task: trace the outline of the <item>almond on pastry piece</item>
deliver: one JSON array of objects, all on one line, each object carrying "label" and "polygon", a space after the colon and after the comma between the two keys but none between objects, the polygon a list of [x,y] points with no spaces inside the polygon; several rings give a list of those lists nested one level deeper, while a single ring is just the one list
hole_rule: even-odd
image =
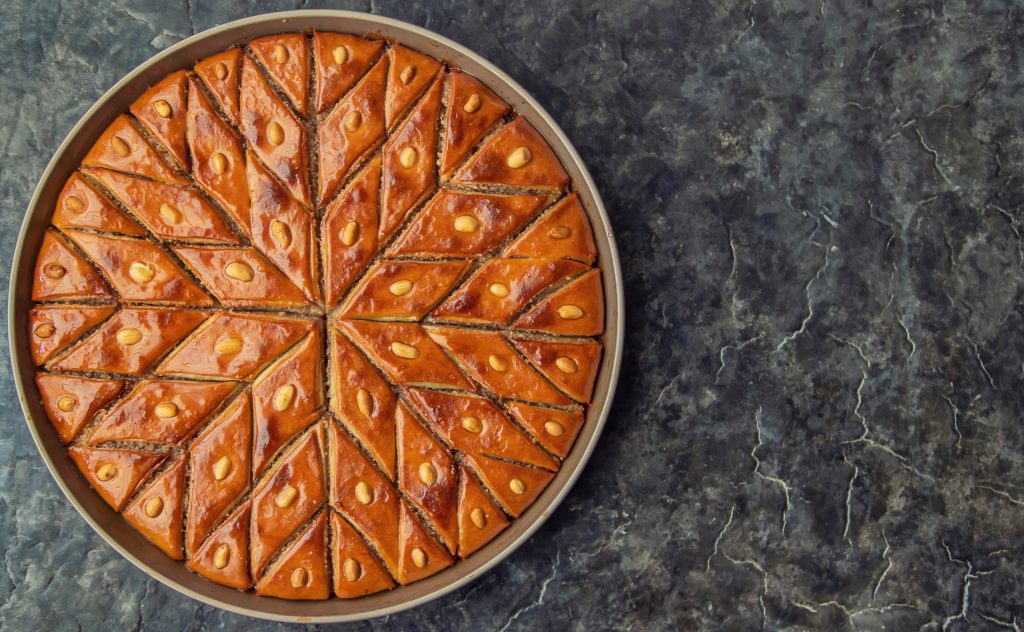
[{"label": "almond on pastry piece", "polygon": [[250,230],[249,200],[246,180],[245,157],[240,140],[235,131],[227,125],[213,107],[203,91],[194,80],[190,80],[188,93],[187,128],[187,137],[192,163],[192,176],[196,183],[224,208],[242,233],[248,235]]},{"label": "almond on pastry piece", "polygon": [[74,230],[68,232],[69,236],[96,264],[124,300],[151,303],[197,306],[213,305],[213,301],[162,248],[147,240],[124,237],[106,236]]},{"label": "almond on pastry piece", "polygon": [[457,290],[432,312],[432,316],[444,320],[472,323],[508,324],[512,317],[542,291],[555,283],[584,272],[587,268],[584,264],[566,259],[519,259],[495,258],[488,261],[474,272]]},{"label": "almond on pastry piece", "polygon": [[331,202],[322,218],[320,243],[322,251],[326,307],[331,308],[338,304],[348,291],[354,281],[366,266],[377,250],[378,218],[378,206],[381,172],[380,158],[375,158],[355,177],[347,189]]},{"label": "almond on pastry piece", "polygon": [[461,558],[465,558],[489,542],[508,526],[509,521],[502,511],[490,499],[474,476],[463,466],[460,470],[460,486],[458,515],[459,533],[458,553]]},{"label": "almond on pastry piece", "polygon": [[157,375],[193,378],[250,379],[315,328],[317,324],[315,320],[308,318],[279,316],[257,313],[240,313],[218,312],[169,354],[156,371]]},{"label": "almond on pastry piece", "polygon": [[148,369],[160,358],[187,336],[207,318],[207,314],[201,311],[164,308],[122,308],[73,348],[50,364],[49,369],[72,371],[94,371],[126,375],[138,374]]},{"label": "almond on pastry piece", "polygon": [[319,329],[314,329],[300,342],[264,369],[255,379],[252,386],[254,412],[253,475],[258,476],[277,452],[295,436],[317,420],[324,400],[321,356],[323,351]]},{"label": "almond on pastry piece", "polygon": [[465,158],[476,144],[511,111],[510,106],[479,80],[461,71],[454,71],[449,74],[449,94],[443,129],[443,140],[440,164],[440,171],[443,177],[449,175]]},{"label": "almond on pastry piece", "polygon": [[235,509],[227,519],[211,533],[203,543],[188,559],[188,568],[200,574],[211,581],[240,590],[247,590],[253,586],[248,570],[248,540],[251,517],[251,501],[246,501]]},{"label": "almond on pastry piece", "polygon": [[331,589],[327,566],[327,514],[322,511],[304,531],[284,549],[280,556],[266,571],[255,586],[258,594],[288,599],[319,600],[328,598]]},{"label": "almond on pastry piece", "polygon": [[336,508],[365,535],[392,574],[398,572],[399,540],[399,496],[394,486],[363,454],[359,448],[335,422],[328,424],[329,447],[328,452],[330,491],[330,504]]},{"label": "almond on pastry piece", "polygon": [[318,127],[318,141],[320,158],[318,203],[323,204],[330,200],[342,183],[357,164],[384,139],[385,129],[384,111],[385,83],[387,75],[387,60],[380,60],[371,69],[328,115]]},{"label": "almond on pastry piece", "polygon": [[453,181],[466,184],[497,185],[537,189],[563,190],[568,183],[569,178],[557,157],[543,138],[525,118],[519,117],[488,138],[480,148],[454,175]]},{"label": "almond on pastry piece", "polygon": [[396,444],[395,421],[397,398],[390,385],[347,337],[332,329],[330,336],[330,409],[341,423],[356,437],[373,460],[393,481],[396,477]]},{"label": "almond on pastry piece", "polygon": [[430,84],[441,69],[441,64],[435,59],[401,45],[390,47],[387,54],[389,65],[385,109],[388,130],[393,128],[402,118],[408,109]]},{"label": "almond on pastry piece", "polygon": [[577,193],[572,193],[543,213],[538,221],[532,224],[510,244],[505,252],[506,257],[550,257],[575,259],[592,265],[597,256],[591,225]]},{"label": "almond on pastry piece", "polygon": [[179,444],[192,435],[199,425],[237,389],[238,384],[234,382],[188,382],[157,380],[142,380],[121,400],[107,412],[97,426],[93,428],[88,440],[90,446],[112,441],[136,441],[152,443]]},{"label": "almond on pastry piece", "polygon": [[433,196],[388,249],[388,256],[414,256],[420,258],[442,258],[471,257],[488,253],[522,225],[548,200],[548,196],[486,194],[443,189]]},{"label": "almond on pastry piece", "polygon": [[382,323],[352,320],[339,322],[338,326],[368,353],[375,363],[379,365],[393,381],[407,385],[423,385],[446,388],[459,388],[469,390],[473,388],[457,366],[417,323]]},{"label": "almond on pastry piece", "polygon": [[310,200],[309,193],[306,128],[273,91],[251,58],[245,57],[242,63],[242,71],[240,105],[240,129],[249,147],[280,181],[284,183],[292,197],[303,205],[308,205]]},{"label": "almond on pastry piece", "polygon": [[104,131],[82,161],[83,166],[101,167],[145,177],[164,182],[183,185],[188,183],[177,171],[167,164],[157,151],[151,146],[134,125],[128,115],[121,115]]}]

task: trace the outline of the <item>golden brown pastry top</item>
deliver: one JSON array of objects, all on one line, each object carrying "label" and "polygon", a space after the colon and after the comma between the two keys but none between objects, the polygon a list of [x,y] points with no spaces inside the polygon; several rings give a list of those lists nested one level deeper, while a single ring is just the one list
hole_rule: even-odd
[{"label": "golden brown pastry top", "polygon": [[[140,236],[145,234],[143,229],[110,201],[100,190],[81,174],[75,172],[67,181],[59,197],[52,219],[53,226],[60,228],[80,228],[102,230],[116,233]],[[151,181],[134,178],[132,182],[161,185]],[[116,173],[106,170],[94,170],[100,173]],[[82,173],[91,173],[91,169],[85,169]]]},{"label": "golden brown pastry top", "polygon": [[451,452],[420,423],[404,405],[400,403],[397,418],[399,481],[400,488],[414,505],[428,517],[449,549],[455,551],[457,539],[456,511],[457,507],[457,482],[456,463]]},{"label": "golden brown pastry top", "polygon": [[331,591],[326,561],[326,538],[327,512],[321,511],[309,526],[292,542],[285,547],[278,558],[268,569],[256,585],[257,594],[290,599],[302,599],[307,600],[326,599]]},{"label": "golden brown pastry top", "polygon": [[242,234],[249,235],[249,201],[245,173],[245,157],[238,133],[220,117],[195,79],[190,79],[188,90],[187,140],[192,161],[192,178],[195,184],[221,206],[235,223]]},{"label": "golden brown pastry top", "polygon": [[185,178],[169,165],[148,142],[139,130],[137,120],[122,114],[104,131],[85,157],[81,163],[85,166],[101,167],[175,184],[186,184]]},{"label": "golden brown pastry top", "polygon": [[[85,168],[82,173],[95,179],[124,206],[150,231],[160,239],[192,241],[201,243],[228,244],[238,243],[238,238],[226,221],[213,205],[196,190],[133,177],[105,169]],[[141,235],[144,231],[124,230],[119,226],[97,222],[78,226],[136,235]]]},{"label": "golden brown pastry top", "polygon": [[65,237],[55,230],[48,229],[45,234],[37,257],[33,283],[32,298],[36,301],[70,299],[111,299],[113,295],[99,273],[75,250],[70,246]]},{"label": "golden brown pastry top", "polygon": [[453,71],[450,76],[450,94],[444,122],[444,143],[441,154],[440,172],[446,176],[467,157],[473,147],[491,128],[511,111],[511,107],[480,81],[468,74],[458,71]]},{"label": "golden brown pastry top", "polygon": [[260,372],[252,384],[253,410],[253,475],[258,476],[288,442],[318,419],[324,403],[322,364],[323,345],[319,329],[314,329],[297,344]]},{"label": "golden brown pastry top", "polygon": [[247,590],[253,586],[248,569],[248,536],[251,519],[251,500],[246,500],[218,527],[212,532],[198,549],[188,557],[188,568],[217,583],[241,590]]},{"label": "golden brown pastry top", "polygon": [[293,197],[302,204],[309,204],[306,130],[303,124],[274,93],[268,81],[256,67],[256,62],[246,56],[242,64],[240,107],[240,129],[249,146],[287,188]]},{"label": "golden brown pastry top", "polygon": [[395,585],[394,580],[370,547],[352,526],[338,513],[332,511],[331,518],[332,532],[331,541],[333,545],[331,554],[334,570],[334,593],[341,598],[353,598],[389,589]]},{"label": "golden brown pastry top", "polygon": [[190,436],[200,423],[222,403],[238,387],[236,382],[193,382],[154,380],[143,380],[123,399],[109,409],[90,434],[88,441],[90,445],[119,441],[133,441],[166,444],[179,444]]},{"label": "golden brown pastry top", "polygon": [[426,54],[378,38],[315,31],[268,35],[207,57],[150,85],[99,135],[59,194],[36,258],[27,334],[43,409],[84,478],[153,545],[215,583],[282,599],[356,598],[426,578],[489,545],[545,491],[581,432],[601,364],[605,314],[603,277],[588,213],[553,147],[489,85]]},{"label": "golden brown pastry top", "polygon": [[508,525],[509,521],[504,512],[493,503],[473,474],[463,466],[460,470],[460,485],[458,514],[459,534],[458,553],[460,557],[465,558],[489,542]]},{"label": "golden brown pastry top", "polygon": [[49,362],[48,368],[60,371],[80,371],[130,375],[138,375],[152,368],[157,359],[163,356],[205,320],[207,314],[201,311],[181,310],[166,308],[141,308],[126,307],[119,310],[99,327],[82,339],[65,353]]},{"label": "golden brown pastry top", "polygon": [[174,166],[180,169],[187,169],[188,159],[185,134],[187,105],[186,98],[187,72],[182,69],[169,75],[152,87],[132,104],[130,111],[143,126],[168,152],[176,163]]},{"label": "golden brown pastry top", "polygon": [[69,229],[66,233],[72,240],[98,267],[124,301],[197,306],[207,306],[213,303],[209,296],[193,281],[165,250],[148,240],[124,237],[106,236]]},{"label": "golden brown pastry top", "polygon": [[36,377],[36,382],[46,413],[64,443],[70,443],[97,412],[121,392],[125,382],[119,379],[98,379],[53,373],[39,372]]},{"label": "golden brown pastry top", "polygon": [[587,269],[586,265],[567,259],[527,259],[493,258],[480,267],[458,290],[450,294],[431,314],[438,319],[474,323],[508,324],[514,315],[529,304],[540,292],[572,276],[578,275]]},{"label": "golden brown pastry top", "polygon": [[253,518],[250,530],[250,569],[257,580],[262,575],[274,554],[326,501],[324,476],[322,468],[322,441],[319,427],[314,427],[285,454],[272,468],[253,491]]},{"label": "golden brown pastry top", "polygon": [[183,542],[181,526],[185,491],[185,457],[180,457],[151,481],[125,508],[123,513],[127,521],[138,530],[149,540],[173,559],[184,559]]},{"label": "golden brown pastry top", "polygon": [[[315,217],[277,183],[272,175],[250,156],[247,171],[250,199],[251,233],[254,245],[296,286],[309,301],[316,301],[319,295],[318,272],[315,255]],[[273,292],[269,287],[264,291]]]},{"label": "golden brown pastry top", "polygon": [[266,69],[268,77],[274,81],[278,87],[287,97],[291,106],[302,116],[307,116],[308,85],[310,69],[308,47],[308,39],[304,34],[293,33],[264,37],[251,41],[248,46],[254,58]]},{"label": "golden brown pastry top", "polygon": [[388,66],[386,60],[379,60],[342,100],[333,108],[318,128],[318,143],[320,155],[318,204],[322,205],[329,201],[355,165],[384,138],[385,126],[383,107]]},{"label": "golden brown pastry top", "polygon": [[396,393],[364,355],[347,337],[332,329],[330,337],[330,404],[332,413],[360,442],[370,456],[390,479],[394,479],[396,475],[396,444],[395,419],[397,400]]},{"label": "golden brown pastry top", "polygon": [[396,45],[389,48],[387,53],[389,69],[387,81],[387,90],[384,108],[388,129],[393,128],[401,119],[416,99],[434,79],[443,66],[438,60],[401,45]]},{"label": "golden brown pastry top", "polygon": [[394,575],[398,567],[398,510],[399,496],[394,483],[377,469],[371,461],[363,454],[358,445],[337,424],[331,423],[328,427],[329,448],[328,461],[330,488],[330,504],[366,536],[370,544],[378,553],[390,572]]},{"label": "golden brown pastry top", "polygon": [[214,417],[213,421],[192,442],[188,451],[191,489],[186,527],[186,548],[190,557],[197,549],[211,529],[250,484],[251,403],[248,394],[243,392]]},{"label": "golden brown pastry top", "polygon": [[[240,66],[243,52],[241,48],[236,47],[208,57],[200,61],[194,66],[193,71],[201,80],[203,85],[213,95],[219,110],[226,115],[230,123],[237,125],[239,117],[239,102]],[[199,84],[189,84],[193,88]]]},{"label": "golden brown pastry top", "polygon": [[346,302],[341,307],[338,316],[349,319],[363,319],[420,321],[430,309],[451,292],[470,267],[470,261],[450,261],[428,262],[403,260],[399,261],[381,261],[369,269],[359,284],[352,289]]},{"label": "golden brown pastry top", "polygon": [[332,106],[348,91],[375,60],[383,49],[383,42],[379,40],[370,40],[352,35],[326,32],[313,32],[313,49],[315,62],[317,87],[316,96],[316,111],[319,115]]},{"label": "golden brown pastry top", "polygon": [[33,359],[37,365],[41,365],[75,341],[88,331],[109,317],[116,309],[112,306],[60,305],[39,305],[31,309],[29,316],[30,343]]},{"label": "golden brown pastry top", "polygon": [[441,108],[442,84],[441,79],[436,79],[405,121],[390,135],[383,148],[383,174],[379,238],[386,241],[402,223],[410,211],[434,189],[436,184],[435,163],[438,119]]},{"label": "golden brown pastry top", "polygon": [[485,141],[478,152],[469,158],[465,165],[456,172],[453,181],[469,184],[490,184],[532,188],[562,190],[566,185],[569,178],[558,159],[536,129],[522,117],[511,122]]},{"label": "golden brown pastry top", "polygon": [[545,196],[525,195],[505,195],[443,190],[429,201],[406,230],[389,246],[388,255],[393,257],[408,256],[431,259],[436,258],[471,257],[489,253],[509,235],[520,227],[549,199]]},{"label": "golden brown pastry top", "polygon": [[273,361],[317,326],[316,321],[300,317],[276,317],[268,314],[218,312],[209,318],[163,360],[156,372],[160,375],[220,379],[251,379],[259,371]]},{"label": "golden brown pastry top", "polygon": [[360,172],[345,191],[333,200],[326,210],[321,222],[320,243],[322,254],[325,302],[325,307],[329,309],[337,305],[377,250],[378,216],[378,205],[381,175],[381,162],[379,157],[374,157]]}]

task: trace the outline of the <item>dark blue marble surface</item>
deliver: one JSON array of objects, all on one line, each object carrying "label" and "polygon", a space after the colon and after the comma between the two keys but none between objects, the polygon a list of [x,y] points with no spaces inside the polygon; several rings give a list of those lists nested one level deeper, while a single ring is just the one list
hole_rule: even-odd
[{"label": "dark blue marble surface", "polygon": [[[453,38],[494,61],[540,99],[576,144],[598,182],[617,232],[628,293],[627,349],[619,395],[595,456],[565,503],[531,541],[477,583],[421,608],[353,628],[466,629],[1018,629],[1024,620],[1024,423],[1024,316],[1022,312],[1024,183],[1024,4],[1010,1],[892,1],[535,2],[509,0],[480,4],[417,2],[330,3],[414,22]],[[294,7],[294,3],[185,0],[180,3],[4,0],[0,30],[4,59],[0,82],[0,258],[9,259],[30,193],[56,146],[101,92],[149,56],[195,32],[246,15]],[[149,579],[103,543],[64,500],[29,439],[5,361],[0,379],[0,629],[271,629],[277,627],[207,608]]]}]

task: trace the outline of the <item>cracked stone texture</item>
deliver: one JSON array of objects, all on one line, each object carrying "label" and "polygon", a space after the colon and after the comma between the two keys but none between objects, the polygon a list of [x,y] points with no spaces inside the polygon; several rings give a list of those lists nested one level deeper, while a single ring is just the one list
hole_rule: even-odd
[{"label": "cracked stone texture", "polygon": [[[595,456],[565,503],[530,542],[475,584],[416,610],[353,628],[522,629],[1018,629],[1024,622],[1024,490],[1022,244],[1024,7],[1018,2],[861,1],[559,2],[504,0],[467,8],[456,2],[376,2],[345,5],[423,25],[471,47],[510,73],[547,107],[577,145],[604,195],[621,248],[628,308],[625,362],[617,399]],[[93,100],[136,64],[191,33],[243,16],[295,4],[194,0],[179,3],[5,0],[0,32],[4,52],[0,247],[8,258],[31,190],[56,146]],[[174,629],[275,628],[197,604],[148,578],[105,545],[64,501],[30,442],[5,362],[0,372],[0,629]]]}]

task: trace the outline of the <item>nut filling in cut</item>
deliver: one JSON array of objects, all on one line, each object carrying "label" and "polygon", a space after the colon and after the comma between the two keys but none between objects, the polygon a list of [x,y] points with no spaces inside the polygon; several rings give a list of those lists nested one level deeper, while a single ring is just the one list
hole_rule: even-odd
[{"label": "nut filling in cut", "polygon": [[60,194],[37,255],[27,333],[43,407],[72,459],[97,493],[155,546],[214,583],[285,599],[355,598],[421,580],[480,550],[530,507],[558,472],[584,423],[602,360],[605,319],[603,282],[589,217],[562,164],[538,131],[483,82],[418,51],[369,37],[315,31],[261,37],[172,73],[147,90],[99,136]]}]

